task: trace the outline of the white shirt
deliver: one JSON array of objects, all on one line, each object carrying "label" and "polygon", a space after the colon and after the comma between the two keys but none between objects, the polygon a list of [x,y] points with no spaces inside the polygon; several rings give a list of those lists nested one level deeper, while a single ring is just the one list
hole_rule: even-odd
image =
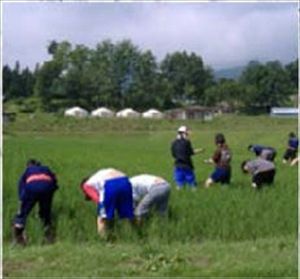
[{"label": "white shirt", "polygon": [[146,174],[140,174],[142,175],[135,176],[130,178],[130,183],[132,184],[133,196],[133,200],[137,202],[139,201],[149,192],[152,187],[162,184],[168,184],[168,182],[163,179],[163,178],[152,175]]},{"label": "white shirt", "polygon": [[117,170],[112,168],[108,168],[106,169],[102,169],[97,172],[88,179],[85,183],[85,184],[94,188],[98,191],[100,200],[98,201],[101,202],[102,202],[104,198],[104,186],[106,181],[112,179],[120,177],[125,177],[126,175],[120,171]]}]

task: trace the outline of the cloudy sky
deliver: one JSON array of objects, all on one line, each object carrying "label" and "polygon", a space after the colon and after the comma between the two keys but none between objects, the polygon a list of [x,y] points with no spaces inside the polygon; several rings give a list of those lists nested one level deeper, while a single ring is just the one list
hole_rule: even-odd
[{"label": "cloudy sky", "polygon": [[3,64],[14,65],[16,60],[20,61],[22,68],[26,66],[33,68],[36,63],[41,63],[49,58],[46,48],[51,40],[67,40],[73,44],[83,44],[92,48],[99,42],[105,39],[110,39],[114,42],[124,39],[129,39],[142,50],[150,49],[159,61],[169,52],[185,50],[189,52],[195,52],[203,58],[205,64],[217,69],[246,64],[250,60],[259,60],[263,62],[277,59],[286,64],[297,58],[298,19],[297,10],[297,2],[284,3],[272,2],[258,3],[216,2],[180,3],[144,2],[130,3],[114,2],[110,3],[98,2],[12,2],[2,3],[2,24]]}]

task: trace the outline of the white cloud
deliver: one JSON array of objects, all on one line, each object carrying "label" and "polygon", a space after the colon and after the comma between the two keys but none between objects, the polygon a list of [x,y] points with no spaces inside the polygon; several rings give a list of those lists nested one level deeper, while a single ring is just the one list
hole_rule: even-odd
[{"label": "white cloud", "polygon": [[296,58],[297,54],[297,4],[272,3],[266,4],[230,3],[94,3],[3,3],[3,62],[13,65],[16,60],[20,61],[22,66],[28,65],[33,68],[35,63],[44,61],[47,57],[46,46],[51,39],[67,40],[74,44],[84,44],[94,48],[96,43],[109,38],[114,41],[126,38],[130,39],[142,49],[150,49],[159,60],[163,58],[166,53],[181,50],[193,51],[202,56],[205,63],[215,67],[223,67],[243,64],[252,59],[259,59],[263,61],[277,59],[288,62]]}]

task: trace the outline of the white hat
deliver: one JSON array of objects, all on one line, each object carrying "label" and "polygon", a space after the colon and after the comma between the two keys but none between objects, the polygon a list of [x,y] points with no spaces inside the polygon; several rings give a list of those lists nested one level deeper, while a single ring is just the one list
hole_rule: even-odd
[{"label": "white hat", "polygon": [[185,126],[180,126],[177,131],[179,133],[187,133],[188,131],[187,127]]}]

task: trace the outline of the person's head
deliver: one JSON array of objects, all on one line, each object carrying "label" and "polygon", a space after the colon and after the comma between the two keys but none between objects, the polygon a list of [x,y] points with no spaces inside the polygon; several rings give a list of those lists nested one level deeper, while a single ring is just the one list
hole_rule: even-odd
[{"label": "person's head", "polygon": [[85,183],[89,178],[88,176],[86,177],[84,177],[81,182],[80,185],[80,187],[82,190]]},{"label": "person's head", "polygon": [[248,148],[246,148],[250,151],[251,149],[252,151],[253,145],[252,144],[248,145]]},{"label": "person's head", "polygon": [[27,167],[34,166],[40,166],[41,164],[38,160],[34,159],[29,159],[26,164]]},{"label": "person's head", "polygon": [[246,164],[250,161],[248,160],[246,160],[242,162],[241,165],[241,171],[242,169],[243,173],[247,173],[248,171],[246,167],[245,168]]},{"label": "person's head", "polygon": [[187,127],[185,126],[180,126],[177,131],[177,134],[181,137],[187,137],[189,133],[189,131]]},{"label": "person's head", "polygon": [[291,138],[297,137],[296,136],[294,132],[290,132],[289,135],[290,139]]},{"label": "person's head", "polygon": [[219,133],[215,135],[215,143],[216,145],[220,145],[225,144],[226,140],[225,141],[225,136],[221,133]]},{"label": "person's head", "polygon": [[80,187],[84,194],[84,197],[86,201],[90,201],[91,199],[85,192],[83,187],[85,183],[89,178],[90,177],[84,177],[81,182],[80,185]]}]

